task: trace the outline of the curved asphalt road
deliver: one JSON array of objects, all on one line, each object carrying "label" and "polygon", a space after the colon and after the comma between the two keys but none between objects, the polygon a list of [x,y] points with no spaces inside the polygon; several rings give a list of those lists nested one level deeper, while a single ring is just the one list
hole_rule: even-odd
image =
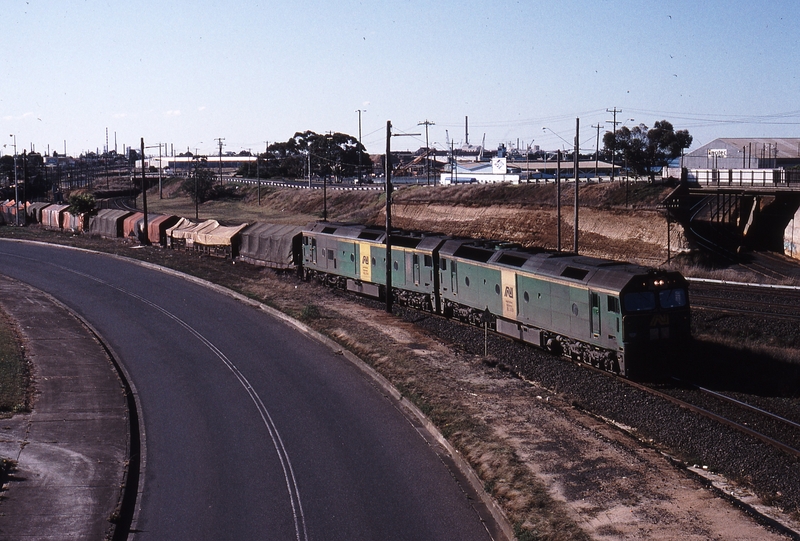
[{"label": "curved asphalt road", "polygon": [[105,255],[41,245],[0,241],[0,272],[48,292],[86,319],[105,339],[127,371],[138,392],[146,438],[146,459],[134,539],[248,540],[252,539],[341,540],[484,540],[490,537],[475,511],[447,468],[408,422],[362,374],[339,355],[253,307],[180,278]]}]

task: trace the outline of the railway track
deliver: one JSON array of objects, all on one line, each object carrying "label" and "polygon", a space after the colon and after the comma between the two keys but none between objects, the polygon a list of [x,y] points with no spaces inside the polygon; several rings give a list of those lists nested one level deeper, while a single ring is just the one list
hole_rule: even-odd
[{"label": "railway track", "polygon": [[777,307],[774,303],[767,301],[750,300],[746,301],[736,301],[739,306],[721,306],[716,297],[704,296],[701,295],[692,297],[693,305],[693,309],[698,310],[711,310],[720,313],[751,316],[765,316],[770,318],[800,322],[800,315],[798,308],[790,306],[783,306]]},{"label": "railway track", "polygon": [[[615,378],[624,383],[649,395],[662,399],[683,409],[694,413],[760,441],[796,459],[800,459],[800,404],[796,405],[797,421],[783,416],[730,395],[703,387],[676,377],[671,377],[676,384],[659,389],[653,384],[639,382],[622,378]],[[602,370],[576,361],[575,364],[608,377],[615,377]]]},{"label": "railway track", "polygon": [[694,310],[707,310],[724,313],[751,316],[767,317],[777,319],[800,322],[800,288],[789,286],[765,286],[741,285],[710,281],[692,280],[692,288],[690,292],[690,301]]},{"label": "railway track", "polygon": [[800,458],[800,423],[730,395],[709,389],[693,383],[674,378],[679,386],[664,390],[631,381],[632,386],[660,397],[676,405],[719,423],[771,446],[795,458]]}]

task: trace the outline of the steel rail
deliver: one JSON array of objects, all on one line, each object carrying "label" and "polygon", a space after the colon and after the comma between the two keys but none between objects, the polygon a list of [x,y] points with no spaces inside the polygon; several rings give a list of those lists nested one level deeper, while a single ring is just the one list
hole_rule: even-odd
[{"label": "steel rail", "polygon": [[[705,409],[661,391],[629,379],[621,378],[616,379],[646,393],[663,399],[674,404],[683,409],[693,412],[743,433],[774,447],[792,456],[800,458],[800,450],[792,447],[737,422]],[[588,369],[605,375],[610,377],[611,374],[605,371],[584,363],[573,361],[576,364]],[[672,379],[680,381],[677,377]]]},{"label": "steel rail", "polygon": [[692,310],[711,311],[730,314],[741,315],[760,316],[789,321],[800,321],[800,314],[791,314],[761,311],[743,308],[722,307],[709,304],[696,303],[697,300],[704,300],[712,299],[711,297],[693,296]]},{"label": "steel rail", "polygon": [[748,410],[755,412],[783,423],[798,429],[800,429],[800,423],[790,420],[768,411],[753,405],[710,389],[705,388],[701,386],[693,385],[699,390],[723,401],[729,402]]},{"label": "steel rail", "polygon": [[784,452],[795,457],[800,458],[800,450],[794,448],[737,422],[668,394],[639,383],[628,380],[623,380],[633,387],[668,401],[682,408],[710,419],[759,440]]}]

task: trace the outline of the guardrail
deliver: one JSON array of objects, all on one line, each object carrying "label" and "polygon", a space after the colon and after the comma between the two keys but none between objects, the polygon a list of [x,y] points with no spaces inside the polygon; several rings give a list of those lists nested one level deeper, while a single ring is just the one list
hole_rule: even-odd
[{"label": "guardrail", "polygon": [[[351,185],[335,184],[329,183],[325,186],[322,184],[310,184],[306,181],[300,182],[274,181],[266,179],[261,179],[260,184],[263,185],[301,189],[305,189],[320,190],[324,189],[346,191],[381,191],[385,189],[384,184],[360,185]],[[227,183],[238,183],[252,185],[257,185],[260,181],[257,179],[234,177],[222,177],[221,180]],[[220,181],[219,176],[215,180]]]}]

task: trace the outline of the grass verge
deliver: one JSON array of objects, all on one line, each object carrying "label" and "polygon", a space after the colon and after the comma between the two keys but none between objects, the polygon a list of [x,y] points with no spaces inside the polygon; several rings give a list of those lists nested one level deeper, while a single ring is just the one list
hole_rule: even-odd
[{"label": "grass verge", "polygon": [[28,392],[30,380],[30,374],[20,339],[10,319],[4,312],[0,311],[0,418],[8,417],[16,413],[29,410],[29,397]]}]

